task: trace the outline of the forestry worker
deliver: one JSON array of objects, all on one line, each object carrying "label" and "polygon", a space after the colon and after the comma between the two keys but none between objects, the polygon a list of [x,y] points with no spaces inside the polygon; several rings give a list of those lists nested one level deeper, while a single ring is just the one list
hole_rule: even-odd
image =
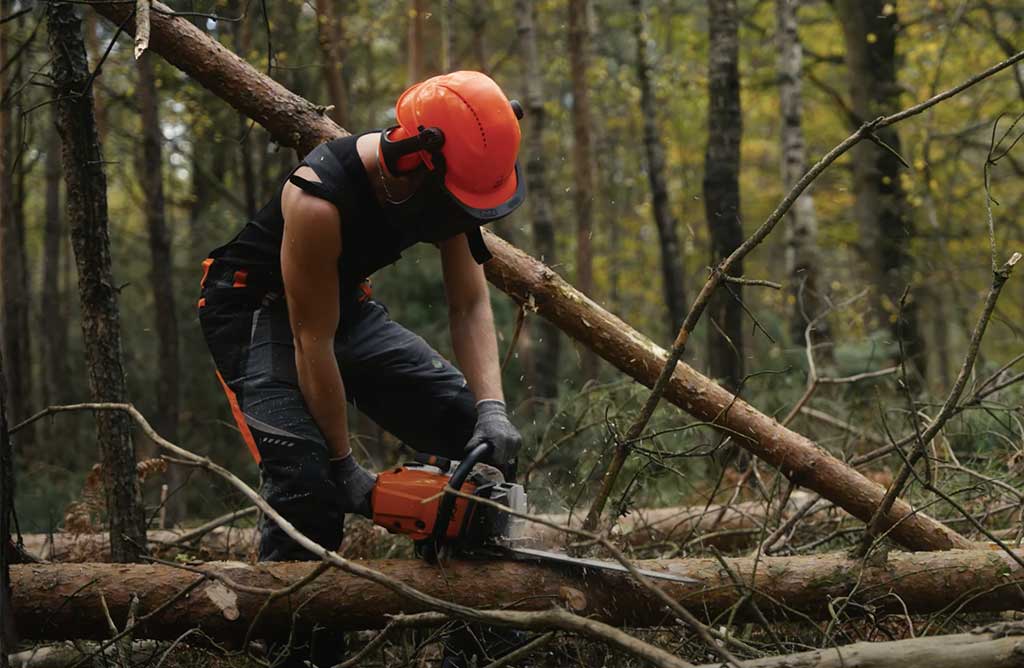
[{"label": "forestry worker", "polygon": [[[523,202],[526,188],[517,168],[521,111],[487,75],[462,71],[429,79],[406,90],[397,101],[395,127],[332,140],[313,149],[290,174],[278,192],[230,242],[214,250],[204,264],[199,312],[202,329],[237,425],[262,474],[262,496],[302,533],[331,551],[340,547],[345,513],[372,514],[370,493],[376,479],[352,455],[346,421],[346,400],[415,450],[460,460],[463,450],[485,440],[495,444],[491,464],[508,470],[521,444],[521,436],[506,415],[488,287],[481,265],[490,258],[479,227],[509,214]],[[417,335],[390,319],[386,306],[371,297],[368,276],[399,259],[403,251],[418,242],[433,242],[440,250],[453,350],[462,373]],[[314,559],[270,520],[261,526],[259,559],[269,561]],[[341,640],[317,636],[313,650],[328,666],[336,660]]]}]

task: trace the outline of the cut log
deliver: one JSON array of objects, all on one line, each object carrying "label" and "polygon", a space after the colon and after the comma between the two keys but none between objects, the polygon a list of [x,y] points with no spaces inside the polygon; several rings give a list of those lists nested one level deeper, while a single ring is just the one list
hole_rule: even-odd
[{"label": "cut log", "polygon": [[[723,427],[744,448],[774,466],[799,486],[814,490],[859,519],[868,521],[884,496],[884,489],[806,438],[786,428],[688,366],[680,362],[664,398],[700,420]],[[262,74],[185,19],[175,16],[166,6],[155,1],[151,22],[150,48],[236,108],[263,125],[277,141],[305,153],[320,143],[346,132],[321,113],[316,106]],[[485,230],[486,241],[495,258],[485,266],[489,280],[521,304],[527,305],[616,367],[647,386],[652,386],[668,356],[663,349],[572,287],[548,267]],[[894,540],[911,549],[936,550],[971,547],[970,541],[898,499],[886,517],[886,526]],[[125,25],[131,4],[90,2],[94,9],[118,25]]]},{"label": "cut log", "polygon": [[[1011,624],[1001,624],[991,629],[985,628],[969,633],[927,637],[887,642],[861,642],[846,646],[740,662],[742,668],[886,668],[905,668],[909,666],[926,666],[930,668],[1019,668],[1024,666],[1024,628]],[[719,668],[720,663],[701,666],[697,668]]]},{"label": "cut log", "polygon": [[[903,615],[905,609],[921,615],[955,607],[961,611],[1021,610],[1024,604],[1019,592],[1024,573],[1005,553],[989,550],[893,554],[884,566],[866,566],[840,555],[724,559],[743,586],[738,587],[716,559],[638,561],[637,566],[699,578],[702,586],[659,582],[659,586],[702,619],[715,619],[737,604],[752,590],[759,608],[772,621],[830,619],[838,599],[850,600],[844,614]],[[267,596],[232,590],[223,583],[185,570],[159,565],[81,564],[34,564],[13,566],[13,607],[20,636],[29,639],[105,638],[110,633],[98,599],[102,592],[116,624],[123,624],[132,595],[140,597],[140,616],[176,599],[133,633],[135,638],[172,639],[195,626],[221,643],[241,640]],[[416,560],[382,560],[363,563],[430,594],[469,606],[491,609],[514,605],[516,610],[541,610],[562,602],[579,614],[613,624],[635,626],[676,625],[676,620],[648,591],[622,575],[507,560],[447,562],[442,569]],[[294,614],[301,625],[316,623],[344,629],[381,628],[391,614],[419,612],[422,608],[378,584],[332,569],[297,593],[271,602],[258,625],[258,633],[271,636],[287,634]],[[252,566],[237,562],[212,562],[201,566],[207,572],[221,574],[242,585],[277,589],[297,581],[317,566],[312,563],[265,563]],[[737,610],[736,621],[755,619],[749,607]],[[758,574],[751,589],[751,572]]]}]

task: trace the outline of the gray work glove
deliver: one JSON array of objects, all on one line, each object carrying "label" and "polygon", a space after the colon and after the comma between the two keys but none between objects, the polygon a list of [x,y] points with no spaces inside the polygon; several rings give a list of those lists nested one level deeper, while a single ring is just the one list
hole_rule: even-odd
[{"label": "gray work glove", "polygon": [[509,463],[515,458],[522,444],[522,438],[519,432],[510,422],[507,415],[505,402],[491,399],[478,402],[477,407],[477,420],[473,434],[465,449],[467,453],[482,442],[488,442],[494,444],[490,457],[485,461],[504,471]]},{"label": "gray work glove", "polygon": [[347,513],[356,513],[372,519],[372,510],[371,495],[377,478],[376,474],[369,472],[356,462],[355,457],[351,453],[343,458],[330,460],[330,476],[337,488],[342,512]]}]

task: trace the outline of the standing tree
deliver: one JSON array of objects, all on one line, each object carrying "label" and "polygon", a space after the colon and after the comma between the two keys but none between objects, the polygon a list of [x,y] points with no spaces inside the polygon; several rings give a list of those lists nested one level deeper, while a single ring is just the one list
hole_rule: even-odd
[{"label": "standing tree", "polygon": [[[781,167],[783,186],[788,191],[806,171],[806,155],[802,124],[802,46],[799,38],[797,16],[800,0],[776,0],[778,64],[782,154]],[[791,303],[789,330],[792,341],[797,345],[804,345],[806,324],[823,311],[821,267],[817,240],[818,228],[813,196],[806,191],[796,201],[787,216],[786,239],[786,268],[789,279],[789,292],[787,296]],[[826,322],[820,321],[816,326],[812,342],[828,337]]]},{"label": "standing tree", "polygon": [[[78,272],[83,338],[91,395],[96,402],[124,402],[126,398],[125,378],[121,360],[121,343],[117,291],[111,272],[105,175],[92,104],[91,80],[82,39],[81,22],[72,4],[52,2],[45,7],[52,64],[52,73],[61,139],[66,190],[66,206]],[[104,477],[112,559],[118,562],[136,561],[144,552],[146,544],[145,518],[136,471],[136,464],[128,416],[122,412],[98,411],[95,416]]]},{"label": "standing tree", "polygon": [[[147,51],[137,59],[138,82],[136,93],[142,124],[142,154],[138,164],[138,170],[145,194],[147,223],[150,251],[149,277],[153,294],[158,351],[158,363],[156,389],[158,408],[155,425],[160,434],[173,442],[177,442],[179,413],[179,346],[174,285],[174,268],[169,232],[166,219],[163,180],[162,136],[159,113],[159,102],[154,70],[155,55]],[[172,524],[184,516],[183,495],[171,494],[167,503],[166,520]],[[172,464],[168,470],[168,481],[173,493],[180,488],[184,477],[179,466]]]},{"label": "standing tree", "polygon": [[[543,147],[543,136],[546,119],[536,36],[535,7],[533,0],[516,0],[517,27],[524,64],[524,89],[527,114],[525,120],[527,125],[525,165],[533,236],[536,253],[543,262],[549,265],[555,265],[555,235],[548,184],[547,165]],[[534,362],[535,372],[531,375],[536,381],[536,395],[546,398],[555,398],[558,392],[558,365],[560,353],[561,337],[558,328],[547,320],[540,320],[536,325]]]},{"label": "standing tree", "polygon": [[[923,340],[921,336],[917,305],[912,297],[903,307],[901,319],[899,303],[904,290],[911,280],[912,262],[909,245],[914,235],[914,229],[901,179],[900,139],[895,127],[889,126],[875,131],[878,142],[861,142],[852,150],[855,203],[854,210],[860,229],[860,251],[867,281],[877,290],[874,306],[878,326],[891,328],[893,339],[902,340],[905,356],[923,379],[926,370]],[[899,27],[893,3],[880,0],[836,0],[834,7],[843,28],[852,108],[857,124],[898,110],[899,85],[896,79],[897,64],[896,37]]]},{"label": "standing tree", "polygon": [[637,74],[641,95],[641,114],[643,118],[643,139],[655,221],[660,242],[664,298],[667,307],[673,335],[681,328],[687,309],[685,293],[682,253],[677,234],[677,222],[671,212],[665,175],[665,151],[659,135],[657,117],[657,106],[651,81],[652,71],[647,51],[646,15],[642,0],[630,0],[634,15],[634,33],[637,51]]},{"label": "standing tree", "polygon": [[[711,243],[711,265],[716,266],[743,242],[743,234],[740,211],[739,174],[742,127],[738,65],[738,14],[736,0],[708,0],[709,18],[709,80],[708,131],[703,186],[706,219]],[[736,392],[744,375],[742,314],[740,285],[724,284],[713,296],[708,306],[709,326],[709,360],[711,377],[720,379],[727,388]],[[732,268],[735,275],[742,275],[742,267],[739,263]]]},{"label": "standing tree", "polygon": [[343,8],[338,0],[316,0],[318,31],[318,40],[323,60],[323,74],[328,92],[328,99],[334,108],[330,115],[341,127],[348,127],[348,92],[344,78],[343,63],[345,48],[344,32],[342,24]]},{"label": "standing tree", "polygon": [[[593,299],[594,293],[592,239],[594,186],[590,107],[588,86],[589,52],[588,0],[568,0],[568,39],[572,94],[573,158],[574,174],[574,201],[577,220],[576,259],[576,288]],[[597,358],[591,351],[585,351],[582,356],[584,381],[596,376]]]},{"label": "standing tree", "polygon": [[424,59],[425,28],[424,24],[427,7],[425,0],[409,0],[408,31],[408,83],[411,85],[422,80],[425,76],[426,70]]}]

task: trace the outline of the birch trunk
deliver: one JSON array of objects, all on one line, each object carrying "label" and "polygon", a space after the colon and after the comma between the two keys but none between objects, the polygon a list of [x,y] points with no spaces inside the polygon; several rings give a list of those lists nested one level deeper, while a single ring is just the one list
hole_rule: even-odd
[{"label": "birch trunk", "polygon": [[[822,313],[824,304],[821,293],[825,283],[821,277],[821,268],[817,238],[818,226],[813,198],[810,192],[806,192],[798,198],[787,216],[786,235],[786,269],[789,280],[786,297],[790,302],[789,330],[792,342],[800,347],[806,344],[805,330],[808,322]],[[807,170],[805,145],[802,127],[802,46],[799,38],[797,16],[801,0],[776,0],[778,63],[782,153],[781,170],[783,189],[788,191]],[[812,344],[828,337],[827,324],[823,319],[816,326],[811,339]]]}]

